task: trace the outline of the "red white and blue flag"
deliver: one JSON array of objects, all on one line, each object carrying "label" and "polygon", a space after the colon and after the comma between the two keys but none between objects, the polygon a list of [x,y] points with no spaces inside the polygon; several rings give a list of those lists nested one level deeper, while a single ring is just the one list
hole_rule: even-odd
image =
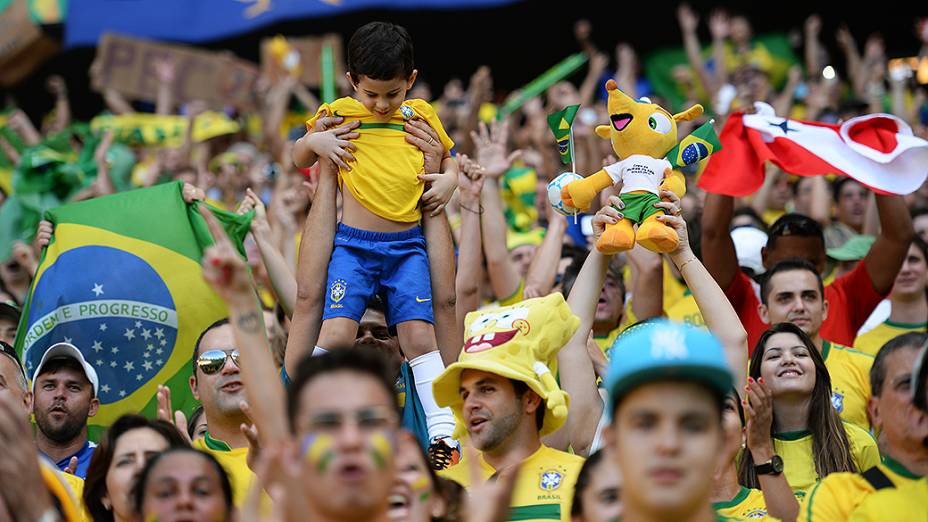
[{"label": "red white and blue flag", "polygon": [[713,155],[697,185],[710,192],[734,196],[744,196],[754,193],[764,182],[764,162],[770,161],[788,173],[805,176],[832,174],[851,177],[881,194],[909,194],[920,187],[928,174],[928,141],[914,136],[912,130],[903,120],[889,114],[872,114],[851,119],[839,126],[777,117],[769,105],[758,102],[756,114],[732,113],[719,136],[723,149]]}]

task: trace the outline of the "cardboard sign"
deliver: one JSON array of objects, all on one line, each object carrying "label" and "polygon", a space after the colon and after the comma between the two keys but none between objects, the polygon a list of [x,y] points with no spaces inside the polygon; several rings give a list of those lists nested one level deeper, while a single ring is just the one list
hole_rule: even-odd
[{"label": "cardboard sign", "polygon": [[30,19],[27,5],[25,0],[14,0],[0,11],[0,65],[25,49],[41,37],[41,31]]},{"label": "cardboard sign", "polygon": [[[318,37],[286,38],[280,37],[263,39],[261,43],[261,72],[273,82],[292,71],[298,73],[300,82],[309,87],[314,88],[320,87],[322,83],[321,66],[321,56],[324,43],[329,43],[333,47],[336,78],[344,76],[344,65],[341,36],[337,34],[329,34]],[[282,51],[281,42],[286,42],[286,51]],[[295,56],[290,56],[289,51],[295,52]]]},{"label": "cardboard sign", "polygon": [[94,89],[101,91],[105,88],[111,88],[131,99],[154,101],[157,94],[158,82],[154,69],[154,63],[167,57],[176,64],[176,76],[174,86],[175,102],[181,103],[202,99],[215,108],[231,105],[241,109],[251,109],[255,108],[254,85],[258,77],[258,69],[254,64],[237,58],[230,54],[207,51],[179,45],[159,43],[108,33],[101,38],[97,51],[97,57],[91,69],[91,81]]}]

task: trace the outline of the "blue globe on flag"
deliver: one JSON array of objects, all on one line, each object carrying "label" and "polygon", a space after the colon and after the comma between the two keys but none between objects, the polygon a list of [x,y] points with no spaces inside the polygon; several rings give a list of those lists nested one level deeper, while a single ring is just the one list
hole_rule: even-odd
[{"label": "blue globe on flag", "polygon": [[582,176],[572,172],[563,172],[547,184],[547,193],[549,202],[554,210],[563,215],[568,216],[573,215],[579,212],[578,210],[568,206],[563,201],[561,197],[562,188],[573,181],[583,179]]},{"label": "blue globe on flag", "polygon": [[[106,246],[82,246],[62,253],[46,271],[35,287],[29,312],[29,327],[25,334],[23,358],[30,378],[47,348],[58,342],[68,342],[76,346],[99,375],[99,399],[103,405],[114,403],[131,395],[159,372],[171,357],[177,338],[178,321],[175,304],[168,287],[156,271],[146,261],[131,253]],[[79,271],[60,267],[82,267]]]}]

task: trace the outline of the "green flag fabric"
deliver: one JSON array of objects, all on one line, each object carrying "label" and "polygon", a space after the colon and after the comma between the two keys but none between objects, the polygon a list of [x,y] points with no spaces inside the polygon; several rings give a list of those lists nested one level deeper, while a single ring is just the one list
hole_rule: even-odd
[{"label": "green flag fabric", "polygon": [[710,120],[682,139],[680,143],[672,149],[664,158],[670,162],[674,168],[684,168],[704,160],[714,153],[719,151],[722,147],[713,126],[714,121]]},{"label": "green flag fabric", "polygon": [[[76,346],[98,374],[100,409],[89,421],[92,439],[123,413],[134,412],[154,417],[157,408],[156,391],[159,384],[170,386],[174,407],[189,413],[196,405],[189,388],[192,350],[202,330],[227,314],[225,306],[203,279],[200,262],[204,250],[212,241],[205,222],[196,209],[202,203],[186,204],[182,197],[182,183],[175,182],[61,206],[44,214],[55,227],[52,240],[44,252],[25,305],[15,345],[30,378],[44,353],[53,344],[66,341]],[[243,256],[242,242],[254,213],[243,215],[212,209]]]}]

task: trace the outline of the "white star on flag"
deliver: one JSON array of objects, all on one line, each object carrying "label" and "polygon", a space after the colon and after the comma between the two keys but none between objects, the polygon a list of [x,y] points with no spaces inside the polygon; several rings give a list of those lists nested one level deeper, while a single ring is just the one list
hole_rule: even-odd
[{"label": "white star on flag", "polygon": [[96,365],[101,366],[104,364],[104,361],[100,359],[97,359],[96,361]]},{"label": "white star on flag", "polygon": [[72,342],[72,338],[68,337],[64,337],[64,342],[67,343],[71,344]]},{"label": "white star on flag", "polygon": [[152,363],[149,361],[145,361],[143,365],[144,370],[149,371],[151,371],[153,367]]},{"label": "white star on flag", "polygon": [[161,355],[163,352],[164,351],[160,348],[156,350],[156,354],[159,355]]},{"label": "white star on flag", "polygon": [[116,361],[112,361],[110,364],[111,367],[113,368],[117,367],[117,365]]},{"label": "white star on flag", "polygon": [[137,374],[136,379],[136,380],[140,380],[139,381],[143,379],[143,375],[140,373],[141,374]]},{"label": "white star on flag", "polygon": [[126,393],[124,390],[122,390],[119,392],[119,396],[121,397],[125,397]]},{"label": "white star on flag", "polygon": [[106,323],[101,323],[99,327],[100,330],[105,332],[107,330],[107,326]]},{"label": "white star on flag", "polygon": [[163,361],[162,359],[158,359],[155,364],[159,366],[163,365]]},{"label": "white star on flag", "polygon": [[104,349],[103,348],[102,343],[98,342],[100,341],[95,341],[93,344],[92,348],[95,352],[99,352]]},{"label": "white star on flag", "polygon": [[148,329],[143,329],[141,335],[146,341],[150,339],[151,337],[151,331]]},{"label": "white star on flag", "polygon": [[102,284],[94,283],[94,287],[91,291],[98,297],[102,294],[104,293]]},{"label": "white star on flag", "polygon": [[164,336],[164,333],[162,328],[157,328],[155,329],[155,333],[154,335],[160,339]]},{"label": "white star on flag", "polygon": [[146,350],[153,350],[155,348],[154,345],[149,343],[146,347]]},{"label": "white star on flag", "polygon": [[136,321],[135,323],[135,327],[137,328],[141,328],[142,326],[142,325],[141,321]]},{"label": "white star on flag", "polygon": [[118,347],[113,346],[111,350],[112,353],[115,354],[119,353],[119,351]]},{"label": "white star on flag", "polygon": [[130,341],[135,338],[135,331],[127,328],[124,334],[125,337]]},{"label": "white star on flag", "polygon": [[130,372],[134,370],[134,364],[132,361],[128,361],[124,366],[124,369],[128,372]]},{"label": "white star on flag", "polygon": [[110,391],[110,387],[108,385],[104,384],[104,385],[100,387],[100,388],[103,393],[107,393]]},{"label": "white star on flag", "polygon": [[160,342],[161,347],[162,346],[165,346],[167,343],[168,342],[164,339],[163,338]]},{"label": "white star on flag", "polygon": [[147,351],[142,355],[146,358],[150,358],[151,355],[150,352]]}]

